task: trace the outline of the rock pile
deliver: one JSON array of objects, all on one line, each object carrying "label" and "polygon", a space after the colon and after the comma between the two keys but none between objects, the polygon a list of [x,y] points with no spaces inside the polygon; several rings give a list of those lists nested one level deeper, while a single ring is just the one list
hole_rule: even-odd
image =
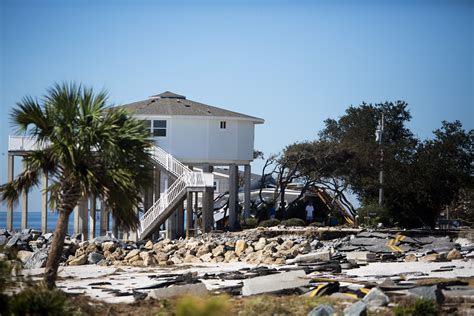
[{"label": "rock pile", "polygon": [[[400,234],[392,234],[377,232],[364,232],[354,235],[327,241],[320,241],[314,237],[295,235],[282,235],[270,238],[261,237],[255,230],[249,230],[248,234],[225,233],[221,234],[207,234],[197,238],[173,240],[165,239],[154,242],[150,240],[137,242],[123,241],[105,236],[98,237],[90,241],[81,241],[79,236],[66,237],[61,263],[65,265],[83,265],[88,264],[147,267],[159,265],[164,266],[179,264],[188,264],[234,262],[242,262],[254,264],[287,264],[310,265],[310,263],[326,263],[326,265],[311,265],[312,269],[317,269],[336,272],[374,261],[444,261],[474,257],[474,246],[470,243],[452,241],[449,237],[410,237]],[[44,267],[52,235],[28,229],[16,233],[0,230],[0,246],[10,249],[15,258],[21,262],[25,268],[37,268]]]}]

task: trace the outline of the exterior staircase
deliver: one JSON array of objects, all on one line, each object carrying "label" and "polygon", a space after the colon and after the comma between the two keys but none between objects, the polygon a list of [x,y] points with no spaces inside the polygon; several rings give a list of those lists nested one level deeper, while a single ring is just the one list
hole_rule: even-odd
[{"label": "exterior staircase", "polygon": [[139,238],[143,239],[148,237],[162,225],[168,217],[172,215],[175,209],[186,197],[187,190],[198,191],[213,186],[213,173],[194,172],[184,165],[171,155],[158,146],[154,146],[152,152],[152,156],[156,164],[177,178],[170,187],[164,192],[160,194],[160,198],[153,204],[151,208],[140,217]]}]

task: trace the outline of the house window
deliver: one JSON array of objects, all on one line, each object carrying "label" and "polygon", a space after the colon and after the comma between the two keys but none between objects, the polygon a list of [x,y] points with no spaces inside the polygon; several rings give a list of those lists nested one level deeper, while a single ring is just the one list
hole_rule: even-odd
[{"label": "house window", "polygon": [[226,129],[226,121],[220,121],[220,129]]},{"label": "house window", "polygon": [[165,120],[153,120],[153,136],[156,137],[166,137],[167,135],[166,129],[167,127],[167,121]]},{"label": "house window", "polygon": [[213,188],[215,192],[219,192],[219,184],[218,180],[214,180],[213,184]]}]

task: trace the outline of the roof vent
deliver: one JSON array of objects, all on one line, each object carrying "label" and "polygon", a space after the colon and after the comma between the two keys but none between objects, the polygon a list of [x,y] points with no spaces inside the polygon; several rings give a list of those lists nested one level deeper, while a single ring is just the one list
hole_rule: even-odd
[{"label": "roof vent", "polygon": [[172,92],[168,91],[166,91],[160,94],[155,95],[148,97],[151,99],[159,99],[157,98],[164,99],[186,99],[186,97],[182,95],[176,94]]}]

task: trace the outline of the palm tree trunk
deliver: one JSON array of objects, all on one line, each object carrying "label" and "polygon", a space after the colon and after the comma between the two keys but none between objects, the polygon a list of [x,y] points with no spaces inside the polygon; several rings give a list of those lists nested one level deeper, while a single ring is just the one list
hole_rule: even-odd
[{"label": "palm tree trunk", "polygon": [[55,282],[57,278],[57,272],[59,265],[64,246],[64,240],[67,233],[68,229],[69,216],[71,212],[63,209],[59,211],[57,223],[48,257],[45,269],[43,280],[43,285],[52,290],[55,286]]}]

